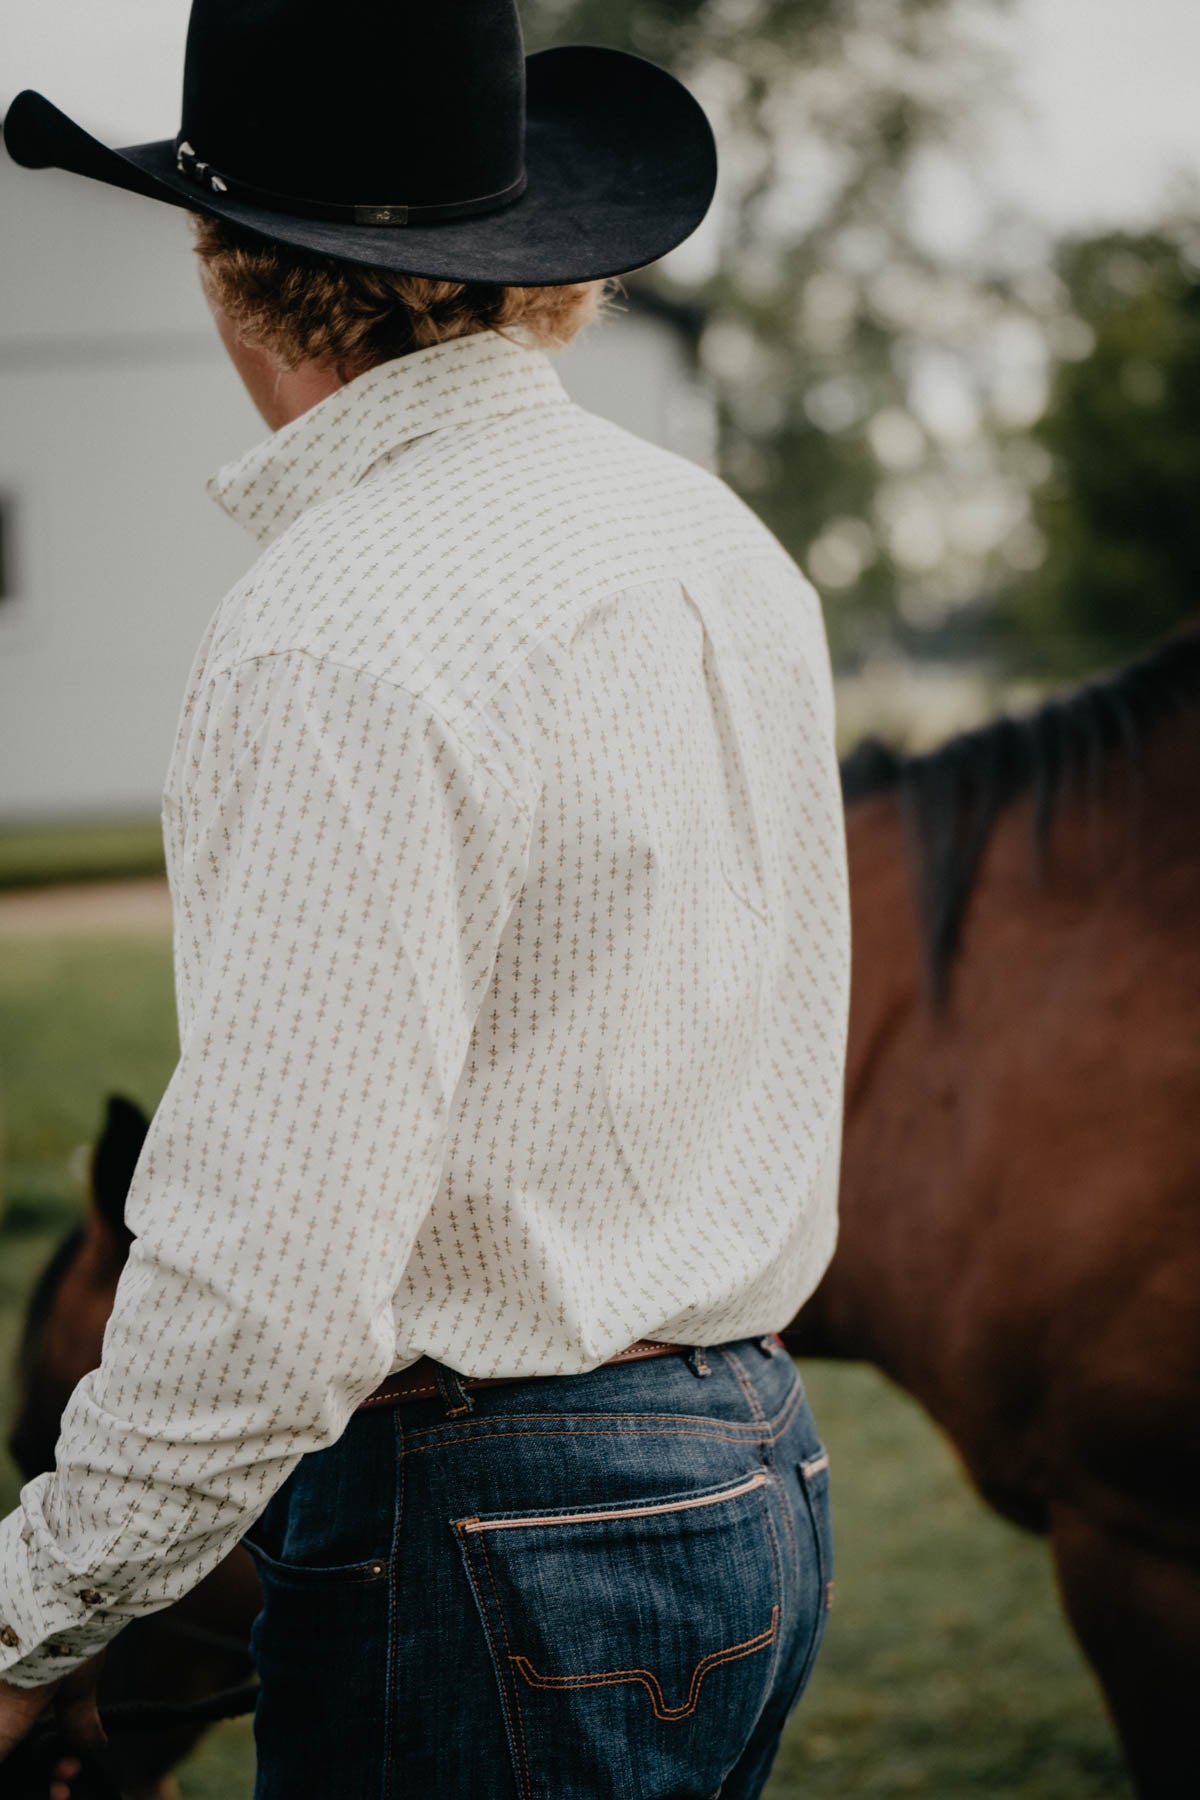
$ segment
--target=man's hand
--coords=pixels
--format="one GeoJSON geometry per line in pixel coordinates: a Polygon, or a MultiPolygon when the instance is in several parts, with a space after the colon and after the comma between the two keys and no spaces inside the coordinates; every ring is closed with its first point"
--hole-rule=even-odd
{"type": "Polygon", "coordinates": [[[4,1761],[31,1730],[43,1712],[61,1690],[65,1678],[34,1688],[15,1687],[0,1678],[0,1764],[4,1761]]]}
{"type": "MultiPolygon", "coordinates": [[[[34,1688],[17,1687],[0,1679],[0,1765],[33,1728],[48,1707],[53,1709],[60,1731],[72,1747],[80,1751],[99,1750],[107,1741],[100,1721],[95,1692],[106,1652],[102,1651],[62,1678],[34,1688]]],[[[70,1800],[69,1778],[78,1773],[79,1765],[73,1758],[64,1758],[54,1772],[65,1779],[51,1784],[49,1800],[70,1800]]]]}

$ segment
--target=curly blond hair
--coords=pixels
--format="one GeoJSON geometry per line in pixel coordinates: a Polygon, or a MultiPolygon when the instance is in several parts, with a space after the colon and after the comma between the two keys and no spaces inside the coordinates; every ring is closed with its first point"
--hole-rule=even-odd
{"type": "Polygon", "coordinates": [[[487,329],[505,332],[516,327],[526,340],[549,349],[565,346],[583,327],[605,314],[620,283],[613,278],[559,286],[521,286],[443,281],[344,262],[322,254],[270,242],[214,217],[192,215],[202,280],[210,299],[223,311],[245,343],[264,348],[278,365],[289,370],[309,360],[333,369],[344,381],[383,361],[456,337],[487,329]]]}

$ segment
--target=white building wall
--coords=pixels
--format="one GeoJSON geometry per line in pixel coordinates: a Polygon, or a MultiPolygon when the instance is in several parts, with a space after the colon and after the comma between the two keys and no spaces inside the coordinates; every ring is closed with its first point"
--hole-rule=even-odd
{"type": "MultiPolygon", "coordinates": [[[[254,555],[252,541],[226,519],[203,491],[209,473],[262,438],[264,430],[217,341],[196,282],[185,217],[173,210],[54,172],[21,172],[0,157],[0,507],[4,515],[9,592],[0,602],[0,825],[38,818],[155,811],[191,657],[214,608],[254,555]]],[[[641,434],[713,466],[714,409],[691,367],[686,338],[673,324],[635,309],[587,333],[558,358],[564,381],[574,398],[641,434]]]]}

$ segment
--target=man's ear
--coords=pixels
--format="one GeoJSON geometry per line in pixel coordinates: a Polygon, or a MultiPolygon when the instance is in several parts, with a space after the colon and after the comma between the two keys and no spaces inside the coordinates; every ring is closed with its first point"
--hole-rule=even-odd
{"type": "Polygon", "coordinates": [[[113,1094],[107,1098],[105,1122],[92,1154],[91,1177],[92,1205],[122,1256],[127,1251],[133,1236],[125,1222],[124,1209],[135,1167],[149,1127],[148,1118],[136,1104],[122,1096],[113,1094]]]}

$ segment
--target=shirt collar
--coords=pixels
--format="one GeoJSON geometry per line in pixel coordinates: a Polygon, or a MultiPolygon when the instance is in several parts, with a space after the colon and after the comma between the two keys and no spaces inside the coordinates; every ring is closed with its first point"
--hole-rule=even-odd
{"type": "Polygon", "coordinates": [[[449,426],[474,423],[529,408],[570,402],[562,381],[545,350],[523,346],[492,331],[483,330],[392,359],[363,373],[218,471],[207,483],[210,495],[263,545],[269,544],[311,506],[358,483],[382,456],[407,442],[449,426]]]}

